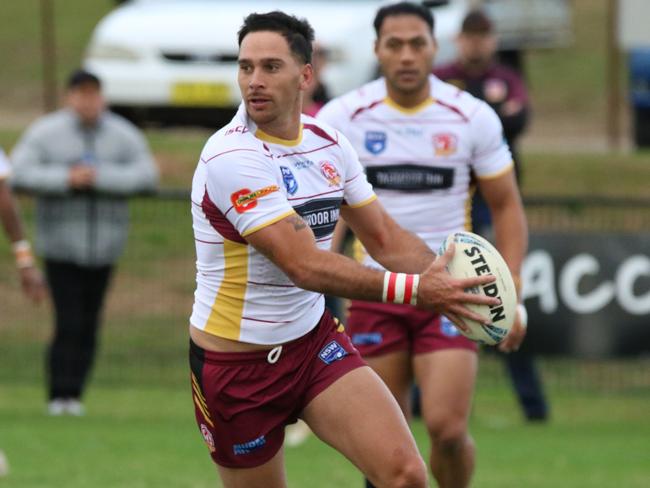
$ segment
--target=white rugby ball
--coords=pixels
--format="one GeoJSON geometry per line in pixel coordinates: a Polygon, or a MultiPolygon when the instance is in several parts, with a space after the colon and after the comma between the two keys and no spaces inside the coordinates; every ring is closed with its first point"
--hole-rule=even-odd
{"type": "Polygon", "coordinates": [[[454,278],[467,278],[490,274],[497,278],[494,282],[467,290],[473,293],[480,293],[488,296],[500,298],[502,304],[491,307],[486,305],[466,304],[467,308],[491,320],[493,325],[487,325],[465,318],[464,321],[469,328],[469,332],[459,331],[470,339],[482,344],[493,345],[497,344],[505,338],[515,322],[517,302],[517,294],[513,278],[506,263],[495,247],[484,238],[476,234],[464,231],[450,234],[441,245],[439,254],[443,254],[450,244],[455,242],[455,254],[446,267],[448,271],[454,278]]]}

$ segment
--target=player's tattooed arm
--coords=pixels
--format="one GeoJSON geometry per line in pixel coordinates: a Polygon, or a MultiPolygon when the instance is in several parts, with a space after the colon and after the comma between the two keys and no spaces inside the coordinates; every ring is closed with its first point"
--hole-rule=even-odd
{"type": "Polygon", "coordinates": [[[307,226],[306,222],[305,222],[301,216],[297,215],[295,215],[288,217],[287,220],[293,227],[296,232],[300,231],[306,228],[307,226]]]}

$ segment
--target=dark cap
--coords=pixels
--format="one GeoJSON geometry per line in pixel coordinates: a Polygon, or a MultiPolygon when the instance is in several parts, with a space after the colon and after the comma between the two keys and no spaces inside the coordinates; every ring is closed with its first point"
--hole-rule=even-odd
{"type": "Polygon", "coordinates": [[[72,89],[87,83],[94,84],[98,89],[101,88],[101,82],[99,78],[95,75],[87,71],[80,69],[78,69],[71,74],[68,79],[67,84],[67,89],[72,89]]]}
{"type": "Polygon", "coordinates": [[[489,17],[481,10],[472,10],[465,17],[462,24],[461,32],[467,34],[480,34],[485,35],[493,33],[493,24],[489,17]]]}

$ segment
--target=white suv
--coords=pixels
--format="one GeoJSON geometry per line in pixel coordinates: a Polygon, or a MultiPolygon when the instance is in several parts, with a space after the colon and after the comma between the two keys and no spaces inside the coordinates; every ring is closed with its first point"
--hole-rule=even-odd
{"type": "MultiPolygon", "coordinates": [[[[317,40],[328,51],[328,62],[323,72],[323,79],[332,95],[337,96],[362,84],[377,74],[373,51],[374,33],[372,23],[377,9],[387,1],[375,0],[279,0],[231,1],[209,0],[134,0],[125,3],[110,13],[97,25],[87,50],[84,66],[102,79],[107,99],[113,109],[137,121],[149,120],[214,124],[215,113],[221,110],[230,111],[239,104],[240,96],[237,84],[237,33],[245,16],[252,12],[265,12],[278,9],[308,19],[314,28],[317,40]]],[[[466,10],[465,1],[424,2],[432,7],[436,20],[436,33],[440,46],[439,60],[448,61],[454,53],[453,41],[466,10]]]]}

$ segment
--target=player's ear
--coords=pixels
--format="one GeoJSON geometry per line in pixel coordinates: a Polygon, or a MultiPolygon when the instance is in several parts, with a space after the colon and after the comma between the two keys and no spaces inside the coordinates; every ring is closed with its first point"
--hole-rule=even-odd
{"type": "Polygon", "coordinates": [[[314,77],[312,64],[308,63],[303,66],[301,70],[300,81],[300,89],[305,90],[312,82],[314,77]]]}

